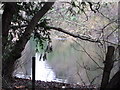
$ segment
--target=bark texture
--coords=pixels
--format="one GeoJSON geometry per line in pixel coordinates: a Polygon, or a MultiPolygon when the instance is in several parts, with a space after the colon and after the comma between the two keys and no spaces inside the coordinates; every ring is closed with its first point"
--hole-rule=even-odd
{"type": "Polygon", "coordinates": [[[5,48],[5,47],[7,43],[8,32],[10,27],[11,21],[11,20],[13,17],[13,16],[17,11],[17,3],[13,2],[6,2],[5,4],[4,11],[2,15],[2,45],[3,53],[5,48]]]}
{"type": "MultiPolygon", "coordinates": [[[[35,27],[38,23],[38,22],[46,13],[52,6],[54,3],[55,2],[46,2],[44,6],[36,13],[30,22],[25,30],[24,34],[22,36],[19,40],[20,41],[17,41],[12,51],[10,52],[8,57],[4,59],[3,57],[3,62],[2,75],[4,78],[3,82],[5,80],[8,82],[12,81],[12,74],[14,70],[14,63],[17,59],[21,57],[21,53],[24,49],[25,46],[27,42],[30,38],[31,34],[33,31],[35,27]]],[[[12,7],[8,5],[9,4],[11,3],[9,3],[5,5],[7,7],[8,7],[6,11],[6,7],[3,14],[4,15],[6,15],[2,18],[4,18],[3,21],[3,28],[2,30],[5,31],[1,34],[3,34],[3,47],[5,48],[7,37],[6,36],[8,35],[8,31],[10,26],[10,21],[11,23],[12,16],[14,13],[11,15],[12,14],[8,13],[9,11],[8,9],[12,7]],[[8,15],[9,19],[7,21],[6,19],[8,15]],[[5,30],[6,26],[7,25],[7,29],[6,28],[5,30]],[[7,13],[7,15],[4,14],[7,13]],[[6,24],[5,26],[4,24],[6,24]]],[[[4,53],[4,48],[3,51],[4,53]]]]}
{"type": "Polygon", "coordinates": [[[120,69],[113,77],[110,81],[105,90],[108,90],[108,87],[110,89],[111,87],[112,89],[115,88],[115,90],[120,90],[120,69]]]}
{"type": "Polygon", "coordinates": [[[112,46],[108,46],[108,48],[106,56],[105,63],[104,61],[105,64],[103,72],[103,75],[101,85],[101,90],[104,90],[108,84],[109,82],[110,74],[111,70],[113,67],[114,62],[113,61],[114,52],[115,48],[112,46]]]}

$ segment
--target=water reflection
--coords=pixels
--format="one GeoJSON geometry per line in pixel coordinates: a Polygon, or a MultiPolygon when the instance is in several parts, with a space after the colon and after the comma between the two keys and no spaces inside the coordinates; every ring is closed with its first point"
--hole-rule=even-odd
{"type": "Polygon", "coordinates": [[[41,53],[36,53],[36,80],[49,81],[51,81],[55,79],[55,74],[47,63],[47,61],[40,60],[42,61],[39,60],[40,54],[41,53]]]}
{"type": "Polygon", "coordinates": [[[87,42],[81,41],[80,40],[80,45],[77,44],[73,41],[68,39],[65,41],[53,40],[52,44],[53,48],[53,52],[49,53],[48,56],[48,61],[49,65],[53,68],[53,70],[55,73],[57,78],[60,78],[64,80],[67,79],[68,83],[71,83],[90,84],[95,77],[98,77],[94,80],[93,84],[100,84],[101,77],[102,71],[101,69],[96,69],[98,66],[95,64],[93,60],[98,63],[98,64],[102,66],[102,61],[100,61],[104,59],[100,58],[102,57],[104,53],[102,55],[101,49],[94,43],[87,42]],[[85,67],[92,70],[87,70],[83,67],[85,67]],[[87,52],[91,57],[91,58],[85,53],[87,52]],[[84,48],[86,51],[86,52],[82,49],[84,48]],[[101,57],[98,56],[98,53],[101,56],[101,57]]]}
{"type": "Polygon", "coordinates": [[[61,82],[67,83],[67,80],[64,80],[56,77],[56,75],[53,71],[51,66],[48,66],[50,65],[46,62],[48,61],[43,61],[43,59],[39,60],[40,54],[41,53],[36,53],[36,80],[46,81],[50,81],[61,82]]]}
{"type": "MultiPolygon", "coordinates": [[[[49,65],[47,61],[43,61],[43,59],[39,60],[41,53],[36,53],[35,55],[36,59],[36,63],[35,72],[36,70],[35,75],[35,80],[48,81],[62,82],[67,83],[67,80],[64,80],[56,77],[56,75],[53,70],[51,66],[49,65]]],[[[26,75],[21,71],[19,71],[15,76],[19,78],[32,79],[32,74],[30,75],[26,75]]]]}
{"type": "MultiPolygon", "coordinates": [[[[96,77],[98,78],[94,80],[96,81],[94,83],[100,84],[101,77],[102,72],[102,70],[100,69],[93,71],[86,70],[82,67],[86,66],[88,68],[92,69],[96,69],[97,67],[97,66],[93,61],[92,59],[94,59],[98,64],[102,66],[102,62],[99,60],[103,60],[102,58],[97,55],[103,56],[102,53],[104,54],[98,46],[93,43],[86,42],[80,41],[80,43],[86,51],[89,55],[90,53],[91,59],[83,50],[80,45],[77,44],[70,39],[69,41],[68,39],[64,41],[62,40],[52,40],[53,52],[49,53],[47,56],[48,61],[39,60],[40,56],[41,53],[36,53],[36,80],[49,81],[63,82],[68,83],[78,83],[83,84],[83,81],[86,84],[90,84],[90,82],[96,77]],[[100,77],[98,77],[97,77],[99,74],[100,77]]],[[[27,78],[31,77],[31,75],[29,76],[21,74],[22,79],[23,78],[27,78]]],[[[27,55],[31,55],[29,54],[26,55],[27,58],[28,60],[28,56],[27,55]]],[[[27,66],[26,70],[30,69],[27,66]]]]}

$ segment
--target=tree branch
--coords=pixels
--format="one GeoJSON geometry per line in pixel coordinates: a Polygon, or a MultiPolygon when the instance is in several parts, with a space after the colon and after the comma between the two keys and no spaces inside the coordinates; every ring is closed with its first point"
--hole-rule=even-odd
{"type": "Polygon", "coordinates": [[[84,35],[80,36],[79,34],[76,35],[65,30],[64,30],[61,28],[53,27],[49,26],[46,28],[55,30],[61,32],[62,32],[71,36],[76,37],[74,38],[79,38],[79,39],[88,41],[98,43],[100,43],[100,41],[95,39],[93,39],[87,36],[82,36],[84,35]]]}
{"type": "Polygon", "coordinates": [[[71,33],[66,30],[64,30],[61,28],[48,26],[46,28],[55,30],[61,32],[62,32],[75,38],[76,38],[87,41],[96,43],[100,43],[102,46],[102,41],[109,43],[113,45],[118,45],[118,44],[105,40],[98,39],[94,39],[88,36],[76,34],[71,33]]]}
{"type": "MultiPolygon", "coordinates": [[[[109,43],[113,45],[118,45],[116,44],[106,40],[94,39],[91,38],[91,37],[83,35],[79,35],[79,34],[76,35],[72,33],[68,32],[68,31],[61,28],[49,26],[45,27],[48,29],[52,29],[57,31],[62,32],[75,38],[79,38],[79,39],[91,42],[93,42],[103,44],[101,42],[103,41],[109,43]]],[[[16,28],[25,27],[28,25],[24,25],[20,26],[11,26],[11,28],[15,28],[14,27],[16,28]]],[[[40,26],[40,24],[39,24],[35,26],[40,26]]],[[[104,28],[105,28],[105,27],[104,26],[104,28]]]]}
{"type": "Polygon", "coordinates": [[[24,34],[23,34],[18,42],[17,42],[13,51],[15,54],[14,50],[15,52],[18,46],[21,53],[22,51],[24,48],[24,47],[29,39],[31,35],[31,34],[38,22],[46,13],[52,6],[54,3],[55,2],[46,2],[44,6],[42,7],[40,11],[39,10],[37,14],[35,14],[35,15],[30,22],[25,30],[24,34]]]}
{"type": "Polygon", "coordinates": [[[7,77],[11,75],[12,76],[13,69],[12,72],[9,68],[11,67],[9,66],[14,67],[14,63],[19,57],[20,59],[21,53],[23,50],[25,46],[31,35],[31,34],[33,31],[35,27],[38,23],[38,22],[46,13],[52,6],[54,3],[55,2],[46,2],[44,6],[37,12],[29,23],[26,29],[25,30],[24,34],[23,34],[19,40],[20,41],[17,41],[14,47],[10,53],[8,54],[9,56],[5,58],[3,58],[4,60],[3,71],[3,75],[5,75],[7,77]],[[10,66],[7,65],[8,63],[9,65],[10,66]]]}

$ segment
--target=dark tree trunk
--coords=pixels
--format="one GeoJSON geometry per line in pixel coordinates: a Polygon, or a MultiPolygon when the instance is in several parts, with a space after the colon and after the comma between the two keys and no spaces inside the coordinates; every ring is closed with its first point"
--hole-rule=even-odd
{"type": "Polygon", "coordinates": [[[109,79],[111,70],[113,67],[114,62],[113,61],[113,57],[115,48],[112,46],[108,46],[108,48],[105,61],[104,64],[106,65],[104,67],[102,80],[101,85],[101,90],[104,90],[108,84],[109,83],[109,79]]]}
{"type": "MultiPolygon", "coordinates": [[[[31,35],[31,34],[33,31],[38,22],[46,13],[52,6],[54,3],[55,2],[46,2],[45,4],[41,9],[41,10],[36,13],[32,19],[31,22],[30,22],[25,30],[24,34],[23,35],[19,40],[20,41],[17,41],[12,51],[10,52],[8,57],[7,58],[3,58],[3,65],[2,72],[2,76],[4,76],[4,80],[2,81],[6,80],[7,82],[11,82],[12,78],[12,74],[14,70],[14,64],[17,59],[20,58],[21,54],[21,53],[23,50],[25,46],[31,35]]],[[[3,21],[4,24],[9,23],[8,26],[8,28],[10,24],[10,20],[12,19],[11,17],[8,23],[7,21],[5,22],[3,21]]],[[[8,33],[9,27],[7,31],[6,29],[6,32],[3,33],[3,35],[5,34],[7,36],[8,33]]],[[[6,38],[6,37],[2,37],[5,38],[6,38]]],[[[5,43],[4,41],[3,44],[5,43]]],[[[4,28],[3,29],[4,31],[4,28]]]]}
{"type": "Polygon", "coordinates": [[[7,42],[9,27],[10,29],[10,24],[14,14],[17,12],[17,3],[15,2],[6,2],[5,4],[4,11],[2,17],[2,49],[3,49],[2,53],[4,53],[4,50],[7,42]]]}
{"type": "Polygon", "coordinates": [[[17,3],[15,2],[6,2],[5,4],[4,11],[2,17],[2,56],[3,54],[2,61],[2,73],[3,81],[2,79],[3,83],[3,87],[5,83],[5,81],[8,81],[8,79],[11,80],[9,76],[6,74],[4,73],[7,72],[8,73],[13,70],[13,67],[9,68],[9,70],[6,69],[6,67],[10,66],[8,65],[12,66],[13,65],[13,61],[12,63],[10,59],[9,60],[5,60],[4,58],[4,54],[6,53],[5,47],[7,44],[8,34],[11,22],[12,19],[14,14],[17,12],[17,3]]]}
{"type": "Polygon", "coordinates": [[[112,89],[115,88],[115,90],[120,90],[120,69],[113,77],[110,81],[106,88],[106,90],[108,90],[109,87],[109,89],[112,88],[112,89]]]}

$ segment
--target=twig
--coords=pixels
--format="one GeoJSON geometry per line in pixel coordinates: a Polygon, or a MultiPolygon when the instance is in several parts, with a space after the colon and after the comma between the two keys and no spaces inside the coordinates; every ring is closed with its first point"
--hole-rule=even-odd
{"type": "MultiPolygon", "coordinates": [[[[89,82],[90,84],[90,79],[86,68],[85,71],[89,82]]],[[[83,61],[83,66],[86,67],[84,64],[84,63],[83,61]]]]}
{"type": "Polygon", "coordinates": [[[90,81],[91,86],[95,80],[102,75],[102,73],[93,78],[91,82],[90,81]]]}
{"type": "Polygon", "coordinates": [[[85,83],[82,78],[79,72],[78,66],[77,68],[77,74],[82,82],[83,84],[84,86],[85,84],[85,83]]]}
{"type": "Polygon", "coordinates": [[[79,42],[78,44],[78,42],[74,40],[78,45],[80,45],[85,52],[96,65],[103,70],[102,66],[101,68],[100,66],[91,56],[80,44],[79,42]]]}

